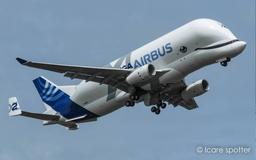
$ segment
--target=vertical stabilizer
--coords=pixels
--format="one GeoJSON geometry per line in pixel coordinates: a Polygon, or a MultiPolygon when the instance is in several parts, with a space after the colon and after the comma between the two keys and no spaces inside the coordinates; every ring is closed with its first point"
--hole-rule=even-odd
{"type": "Polygon", "coordinates": [[[55,85],[54,83],[43,77],[39,77],[34,80],[33,81],[36,88],[43,102],[49,106],[64,117],[68,119],[71,119],[84,116],[96,116],[96,115],[74,102],[70,99],[70,95],[62,90],[60,86],[55,85]]]}

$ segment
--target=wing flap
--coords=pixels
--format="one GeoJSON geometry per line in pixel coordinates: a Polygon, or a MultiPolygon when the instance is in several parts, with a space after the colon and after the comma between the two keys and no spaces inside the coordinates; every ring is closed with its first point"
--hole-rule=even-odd
{"type": "MultiPolygon", "coordinates": [[[[185,80],[182,80],[180,81],[175,84],[174,83],[172,89],[171,89],[167,92],[171,98],[167,99],[167,101],[168,103],[173,105],[175,107],[179,105],[186,109],[190,110],[194,109],[199,107],[198,106],[194,98],[188,99],[189,100],[184,100],[181,96],[182,89],[183,91],[187,86],[185,82],[183,81],[185,80]]],[[[165,92],[161,93],[164,94],[164,93],[165,92]]]]}
{"type": "Polygon", "coordinates": [[[100,84],[104,84],[113,86],[117,88],[118,88],[123,91],[128,92],[129,84],[128,85],[125,81],[124,83],[125,77],[126,76],[119,75],[114,78],[114,76],[110,76],[106,77],[91,75],[79,73],[67,72],[63,75],[66,77],[68,77],[72,79],[74,78],[83,80],[96,82],[100,84]]]}
{"type": "Polygon", "coordinates": [[[198,108],[198,106],[195,100],[194,99],[190,99],[188,100],[183,100],[178,104],[181,106],[189,110],[191,110],[197,108],[198,108]]]}

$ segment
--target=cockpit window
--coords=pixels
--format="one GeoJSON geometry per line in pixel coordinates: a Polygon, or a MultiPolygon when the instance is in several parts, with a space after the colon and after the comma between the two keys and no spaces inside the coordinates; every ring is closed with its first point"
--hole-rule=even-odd
{"type": "Polygon", "coordinates": [[[219,25],[224,28],[227,28],[225,25],[219,22],[217,22],[218,24],[219,25]]]}
{"type": "Polygon", "coordinates": [[[228,28],[223,24],[221,24],[221,27],[226,28],[228,28]]]}

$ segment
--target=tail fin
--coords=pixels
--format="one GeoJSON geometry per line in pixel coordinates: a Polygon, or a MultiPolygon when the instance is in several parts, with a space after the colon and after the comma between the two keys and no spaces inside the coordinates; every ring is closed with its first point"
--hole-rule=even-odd
{"type": "Polygon", "coordinates": [[[17,116],[22,114],[22,112],[20,108],[20,106],[18,102],[16,97],[13,97],[9,98],[9,116],[17,116]]]}
{"type": "Polygon", "coordinates": [[[59,87],[52,82],[51,82],[47,79],[43,77],[39,77],[34,80],[33,81],[34,84],[43,102],[49,106],[53,109],[61,114],[64,114],[68,112],[68,110],[65,106],[69,101],[69,96],[64,92],[58,88],[59,87]]]}
{"type": "Polygon", "coordinates": [[[71,100],[69,95],[52,82],[43,77],[39,77],[34,80],[33,81],[34,84],[43,102],[50,106],[53,109],[64,117],[68,119],[70,119],[86,115],[91,114],[93,114],[81,106],[77,104],[71,100]]]}

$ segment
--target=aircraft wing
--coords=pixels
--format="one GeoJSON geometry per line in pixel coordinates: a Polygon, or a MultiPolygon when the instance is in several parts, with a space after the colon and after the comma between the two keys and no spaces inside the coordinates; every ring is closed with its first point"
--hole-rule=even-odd
{"type": "Polygon", "coordinates": [[[129,84],[125,83],[125,78],[133,71],[131,70],[115,68],[99,67],[80,66],[70,65],[51,64],[49,63],[44,63],[28,61],[20,58],[16,58],[16,59],[20,64],[31,67],[36,68],[47,70],[60,73],[64,73],[64,76],[69,78],[74,79],[74,78],[79,79],[96,82],[101,84],[105,84],[115,86],[115,87],[127,92],[129,87],[129,84]]]}
{"type": "MultiPolygon", "coordinates": [[[[126,92],[130,91],[128,90],[131,86],[125,80],[128,75],[133,71],[132,69],[128,69],[101,67],[78,66],[72,65],[65,65],[46,63],[28,61],[20,58],[16,58],[16,59],[20,64],[31,67],[36,68],[47,70],[60,73],[64,73],[64,76],[69,78],[74,79],[74,78],[83,80],[96,82],[102,84],[110,85],[115,87],[126,92]]],[[[162,73],[161,71],[157,71],[157,75],[161,75],[158,73],[162,73]]],[[[164,73],[167,71],[163,71],[164,73]]]]}

